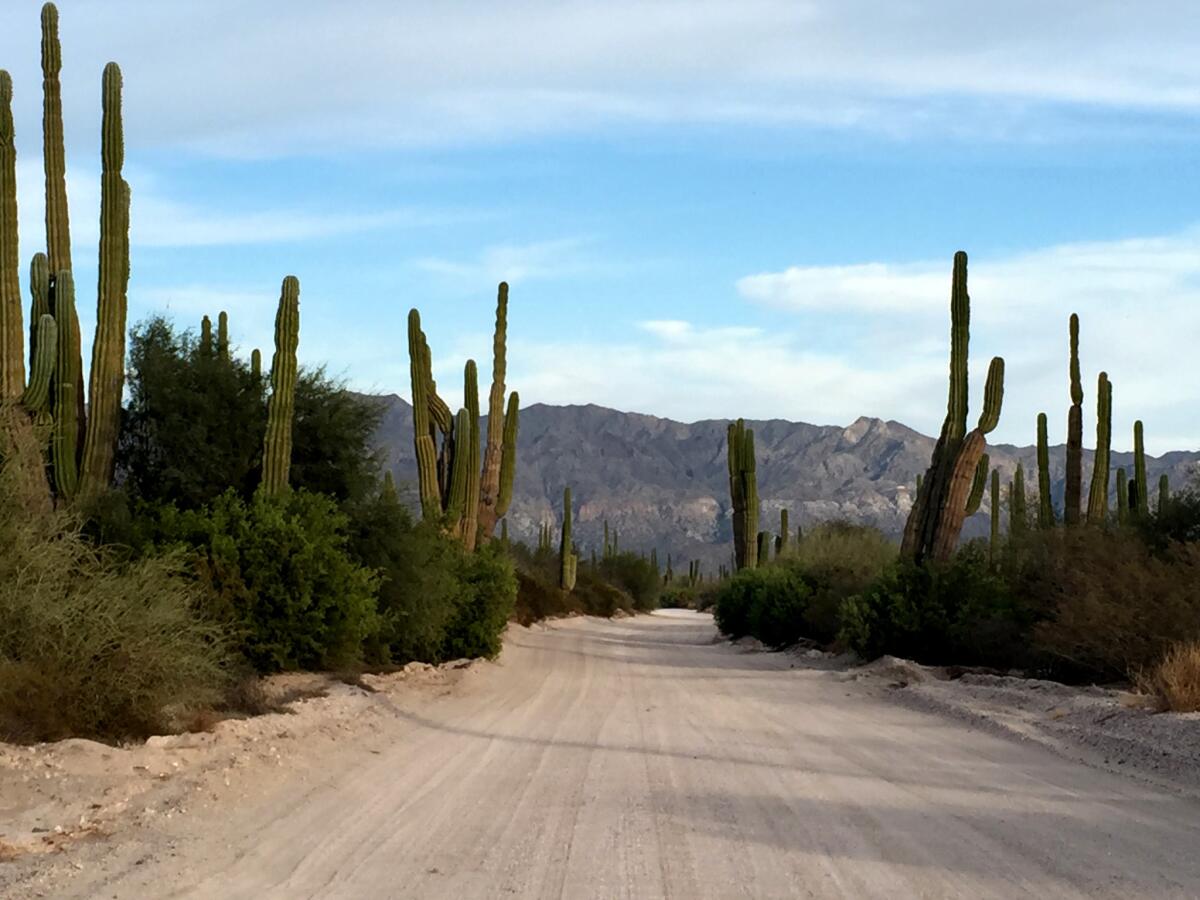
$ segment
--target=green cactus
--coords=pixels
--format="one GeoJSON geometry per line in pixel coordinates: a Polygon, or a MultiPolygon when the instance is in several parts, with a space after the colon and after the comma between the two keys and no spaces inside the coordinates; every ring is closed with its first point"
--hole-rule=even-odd
{"type": "Polygon", "coordinates": [[[1127,472],[1123,466],[1116,469],[1116,493],[1118,516],[1118,523],[1123,526],[1129,524],[1130,514],[1130,500],[1135,494],[1135,486],[1127,482],[1127,472]]]}
{"type": "Polygon", "coordinates": [[[1160,476],[1159,485],[1157,513],[1159,517],[1165,516],[1168,510],[1170,499],[1170,493],[1169,476],[1165,473],[1160,476]]]}
{"type": "Polygon", "coordinates": [[[199,344],[199,352],[202,357],[208,358],[213,355],[213,336],[211,318],[207,315],[202,316],[199,344]]]}
{"type": "Polygon", "coordinates": [[[1072,404],[1069,412],[1066,451],[1064,502],[1064,520],[1066,525],[1077,525],[1081,522],[1082,484],[1083,410],[1082,404],[1084,398],[1079,357],[1079,316],[1073,313],[1070,318],[1070,393],[1072,404]]]}
{"type": "Polygon", "coordinates": [[[489,396],[486,450],[484,454],[480,485],[480,506],[477,516],[480,541],[486,543],[493,535],[496,521],[502,514],[499,510],[503,461],[506,449],[505,432],[506,355],[508,284],[501,281],[498,292],[493,348],[493,376],[489,396]]]}
{"type": "Polygon", "coordinates": [[[1010,534],[1015,535],[1023,534],[1027,530],[1028,518],[1026,501],[1024,466],[1018,463],[1010,489],[1010,534]]]}
{"type": "Polygon", "coordinates": [[[1145,520],[1149,517],[1149,486],[1147,472],[1143,421],[1137,420],[1134,427],[1135,431],[1134,452],[1135,457],[1134,468],[1134,482],[1136,493],[1136,507],[1131,508],[1131,513],[1134,517],[1145,520]]]}
{"type": "Polygon", "coordinates": [[[387,469],[384,474],[382,481],[380,492],[380,496],[386,501],[394,504],[399,503],[399,496],[392,471],[387,469]]]}
{"type": "Polygon", "coordinates": [[[772,542],[770,533],[766,531],[760,531],[757,536],[757,556],[756,565],[761,566],[766,565],[770,560],[770,551],[772,542]]]}
{"type": "Polygon", "coordinates": [[[52,315],[42,315],[38,325],[33,367],[30,372],[30,380],[21,398],[21,405],[31,414],[36,416],[50,412],[51,386],[56,364],[57,354],[58,329],[52,315]]]}
{"type": "Polygon", "coordinates": [[[42,315],[52,315],[52,308],[50,300],[50,277],[47,256],[39,251],[32,259],[30,269],[30,281],[31,305],[29,343],[30,344],[29,365],[31,369],[36,366],[35,358],[38,335],[37,330],[42,315]]]}
{"type": "Polygon", "coordinates": [[[296,385],[298,374],[297,354],[299,341],[299,281],[292,275],[283,280],[275,327],[275,347],[271,375],[272,390],[268,403],[268,420],[264,439],[262,487],[268,496],[280,496],[288,490],[290,472],[296,385]]]}
{"type": "Polygon", "coordinates": [[[780,511],[780,532],[776,541],[776,555],[779,556],[784,554],[788,551],[790,544],[789,510],[785,508],[780,511]]]}
{"type": "Polygon", "coordinates": [[[1088,523],[1096,525],[1104,525],[1108,519],[1111,454],[1112,411],[1113,387],[1106,372],[1101,372],[1098,378],[1097,403],[1097,446],[1094,459],[1093,475],[1090,489],[1088,509],[1088,523]]]}
{"type": "Polygon", "coordinates": [[[1044,412],[1038,415],[1037,447],[1038,480],[1039,496],[1038,519],[1039,527],[1044,529],[1053,527],[1056,522],[1051,493],[1051,483],[1049,463],[1048,418],[1044,412]]]}
{"type": "Polygon", "coordinates": [[[415,447],[418,472],[419,492],[424,520],[435,521],[441,518],[443,511],[438,469],[438,454],[433,423],[430,410],[432,377],[430,356],[426,351],[426,344],[419,313],[416,309],[411,309],[408,320],[408,333],[410,357],[415,447]]]}
{"type": "Polygon", "coordinates": [[[216,345],[218,358],[225,362],[230,361],[230,343],[228,327],[228,316],[226,311],[220,311],[218,319],[217,343],[216,345]]]}
{"type": "Polygon", "coordinates": [[[256,381],[262,378],[262,358],[261,351],[256,347],[251,354],[251,372],[252,376],[256,381]]]}
{"type": "Polygon", "coordinates": [[[907,520],[901,552],[918,563],[929,557],[939,560],[948,559],[955,549],[977,481],[979,461],[986,447],[986,437],[998,424],[1002,408],[1004,384],[1004,361],[997,357],[991,361],[985,388],[983,409],[976,428],[967,434],[968,398],[968,359],[970,303],[967,287],[967,256],[959,251],[954,258],[951,299],[951,348],[949,394],[946,418],[930,466],[921,482],[917,497],[907,520]]]}
{"type": "MultiPolygon", "coordinates": [[[[454,467],[450,477],[450,490],[445,511],[447,521],[450,525],[450,532],[461,539],[463,523],[469,489],[470,477],[468,452],[454,452],[452,455],[454,467]]],[[[457,414],[454,431],[457,439],[469,440],[470,432],[470,413],[463,407],[457,414]]]]}
{"type": "Polygon", "coordinates": [[[116,449],[119,435],[124,373],[125,341],[129,271],[129,188],[123,178],[124,147],[121,105],[122,80],[119,66],[109,62],[103,73],[101,210],[97,320],[89,382],[89,406],[82,460],[81,487],[85,494],[94,495],[108,488],[114,477],[116,449]]]}
{"type": "Polygon", "coordinates": [[[455,454],[466,451],[468,474],[466,504],[463,516],[461,530],[465,549],[470,552],[476,548],[478,540],[481,486],[480,415],[477,366],[473,360],[467,360],[464,372],[464,388],[465,406],[468,416],[468,430],[466,435],[457,435],[454,446],[455,454]]]}
{"type": "Polygon", "coordinates": [[[7,71],[0,70],[0,402],[16,400],[25,390],[25,364],[24,345],[25,339],[19,271],[18,221],[16,170],[16,152],[12,104],[13,93],[11,77],[7,71]]]}
{"type": "Polygon", "coordinates": [[[728,448],[728,462],[736,564],[738,569],[758,567],[759,561],[759,503],[753,429],[746,429],[744,420],[740,419],[728,426],[727,436],[728,448]]]}
{"type": "Polygon", "coordinates": [[[497,514],[502,517],[506,516],[511,504],[514,488],[519,430],[520,400],[519,393],[515,391],[509,395],[507,410],[504,417],[503,448],[499,481],[499,491],[496,507],[497,514]]]}
{"type": "MultiPolygon", "coordinates": [[[[68,502],[74,499],[78,489],[78,431],[76,395],[79,359],[75,352],[69,328],[59,325],[57,331],[56,366],[54,380],[55,399],[53,431],[51,441],[51,455],[56,495],[61,501],[68,502]]],[[[74,283],[70,271],[62,270],[56,274],[54,281],[54,298],[58,320],[70,322],[74,314],[74,283]]]]}
{"type": "Polygon", "coordinates": [[[990,466],[990,456],[985,452],[979,459],[969,495],[967,500],[965,512],[968,517],[976,514],[980,509],[987,484],[987,480],[990,466]]]}
{"type": "Polygon", "coordinates": [[[560,563],[561,567],[560,582],[560,588],[569,593],[575,589],[578,559],[573,549],[572,530],[572,504],[571,491],[569,487],[564,489],[563,508],[563,520],[560,547],[560,563]]]}
{"type": "Polygon", "coordinates": [[[990,533],[989,558],[993,567],[998,566],[1001,537],[1001,482],[999,470],[994,468],[991,473],[990,494],[990,533]]]}

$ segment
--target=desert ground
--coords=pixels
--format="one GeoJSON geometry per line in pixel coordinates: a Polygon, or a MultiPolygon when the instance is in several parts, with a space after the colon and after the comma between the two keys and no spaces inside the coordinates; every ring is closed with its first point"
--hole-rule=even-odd
{"type": "MultiPolygon", "coordinates": [[[[145,746],[116,749],[81,741],[31,748],[4,747],[0,760],[1,895],[13,898],[447,898],[1122,897],[1200,897],[1200,798],[1180,767],[1154,764],[1114,772],[1126,762],[1098,749],[1044,738],[997,715],[954,715],[943,684],[897,664],[851,670],[819,655],[765,653],[719,641],[710,617],[684,611],[617,620],[577,619],[510,631],[500,661],[410,670],[353,684],[332,683],[293,704],[293,713],[219,723],[211,733],[154,739],[145,746]]],[[[1080,715],[1067,696],[1053,696],[1026,717],[1054,723],[1080,715]]],[[[986,707],[984,694],[1013,690],[982,675],[958,694],[986,707]]],[[[1176,718],[1175,732],[1197,737],[1200,721],[1176,718]]]]}

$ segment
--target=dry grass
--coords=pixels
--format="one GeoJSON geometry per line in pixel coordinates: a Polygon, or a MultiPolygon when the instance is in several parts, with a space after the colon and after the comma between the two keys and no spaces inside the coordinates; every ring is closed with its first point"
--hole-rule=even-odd
{"type": "Polygon", "coordinates": [[[1160,702],[1164,710],[1182,713],[1200,712],[1200,640],[1177,645],[1168,652],[1161,662],[1140,676],[1137,682],[1142,690],[1155,696],[1160,702]]]}

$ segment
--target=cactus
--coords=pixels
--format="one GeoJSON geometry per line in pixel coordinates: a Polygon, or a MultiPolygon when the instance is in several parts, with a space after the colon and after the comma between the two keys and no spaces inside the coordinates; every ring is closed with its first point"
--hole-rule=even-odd
{"type": "Polygon", "coordinates": [[[999,470],[994,468],[991,473],[990,494],[990,533],[989,558],[993,568],[998,564],[1001,535],[1001,482],[999,470]]]}
{"type": "MultiPolygon", "coordinates": [[[[450,476],[450,489],[445,510],[446,518],[451,533],[462,539],[463,516],[466,508],[470,477],[468,452],[455,452],[452,454],[454,467],[450,476]]],[[[459,410],[455,422],[454,432],[458,440],[469,440],[470,432],[470,423],[469,412],[464,408],[459,410]]]]}
{"type": "Polygon", "coordinates": [[[213,354],[213,338],[211,318],[207,315],[203,315],[201,322],[201,326],[199,344],[198,349],[201,356],[205,358],[210,358],[213,354]]]}
{"type": "MultiPolygon", "coordinates": [[[[59,324],[57,331],[56,365],[54,380],[55,399],[53,431],[51,441],[51,454],[56,495],[62,501],[69,502],[75,497],[78,487],[77,443],[78,439],[77,405],[75,399],[77,387],[79,358],[75,353],[70,329],[59,324]]],[[[59,322],[70,322],[74,315],[74,283],[70,271],[62,270],[56,274],[54,281],[55,307],[59,322]]]]}
{"type": "Polygon", "coordinates": [[[560,547],[560,563],[561,567],[560,586],[564,591],[569,592],[573,591],[576,582],[577,566],[578,559],[573,550],[572,531],[572,504],[571,491],[568,486],[564,489],[563,508],[563,520],[560,547]]]}
{"type": "Polygon", "coordinates": [[[12,104],[12,81],[8,72],[0,69],[0,402],[13,401],[25,391],[24,329],[19,271],[18,221],[16,171],[16,152],[12,104]]]}
{"type": "Polygon", "coordinates": [[[464,547],[469,553],[475,549],[478,538],[481,484],[478,376],[476,362],[468,359],[464,371],[464,395],[468,429],[465,435],[460,433],[456,435],[454,447],[455,455],[465,452],[468,471],[466,500],[461,529],[464,547]]]}
{"type": "Polygon", "coordinates": [[[972,484],[970,493],[967,500],[965,513],[967,517],[975,515],[979,511],[987,484],[988,475],[990,467],[990,454],[984,453],[979,459],[972,484]]]}
{"type": "Polygon", "coordinates": [[[1113,387],[1105,372],[1101,372],[1098,378],[1097,403],[1097,446],[1094,459],[1093,475],[1090,489],[1088,509],[1088,523],[1102,526],[1107,521],[1110,476],[1112,408],[1113,387]]]}
{"type": "Polygon", "coordinates": [[[33,367],[30,372],[30,380],[21,398],[21,404],[31,414],[36,415],[49,412],[51,397],[51,385],[56,363],[57,353],[58,330],[54,318],[48,314],[41,316],[36,332],[37,337],[34,355],[33,367]]]}
{"type": "Polygon", "coordinates": [[[507,411],[504,418],[503,447],[500,471],[499,491],[496,508],[497,515],[506,516],[510,507],[514,488],[519,427],[520,396],[515,390],[509,395],[507,411]]]}
{"type": "Polygon", "coordinates": [[[392,471],[387,469],[384,474],[382,481],[380,492],[380,496],[386,501],[394,504],[399,503],[399,496],[392,471]]]}
{"type": "Polygon", "coordinates": [[[501,533],[500,539],[502,544],[507,549],[510,545],[510,540],[508,528],[508,522],[507,518],[503,518],[500,523],[501,533]]]}
{"type": "Polygon", "coordinates": [[[30,281],[31,303],[29,342],[30,346],[29,365],[32,370],[36,364],[35,360],[38,336],[37,328],[42,316],[52,314],[50,299],[50,279],[47,256],[39,251],[32,259],[30,269],[30,281]]]}
{"type": "Polygon", "coordinates": [[[224,362],[229,362],[230,358],[230,343],[228,327],[228,316],[226,311],[220,311],[218,319],[217,348],[217,357],[224,362]]]}
{"type": "Polygon", "coordinates": [[[1048,418],[1045,413],[1040,413],[1038,417],[1037,432],[1037,454],[1039,498],[1038,517],[1038,526],[1044,529],[1053,527],[1056,522],[1051,493],[1051,484],[1049,463],[1048,418]]]}
{"type": "Polygon", "coordinates": [[[251,354],[251,372],[252,376],[256,381],[262,378],[262,358],[261,351],[256,347],[251,354]]]}
{"type": "Polygon", "coordinates": [[[129,188],[122,176],[124,149],[121,103],[122,82],[120,69],[114,62],[104,68],[102,102],[102,162],[99,273],[96,328],[89,381],[89,407],[82,461],[81,486],[85,494],[93,495],[107,489],[113,480],[124,382],[125,341],[129,271],[129,188]]]}
{"type": "Polygon", "coordinates": [[[789,510],[785,508],[780,511],[780,532],[776,540],[776,557],[780,556],[788,551],[790,542],[789,514],[789,510]]]}
{"type": "Polygon", "coordinates": [[[986,447],[986,437],[998,424],[1003,403],[1004,361],[998,357],[992,360],[987,377],[983,409],[976,428],[967,434],[968,396],[968,359],[970,303],[967,287],[967,255],[959,251],[954,258],[951,298],[951,347],[949,393],[947,415],[931,461],[908,519],[902,544],[902,554],[919,563],[929,557],[941,561],[949,558],[957,544],[976,482],[979,463],[986,447]]]}
{"type": "Polygon", "coordinates": [[[757,560],[756,565],[760,566],[764,565],[770,561],[770,551],[772,543],[771,534],[766,531],[760,531],[757,537],[757,560]]]}
{"type": "Polygon", "coordinates": [[[745,428],[744,420],[740,419],[728,426],[728,460],[736,565],[738,569],[758,567],[759,559],[759,503],[753,430],[745,428]]]}
{"type": "Polygon", "coordinates": [[[1132,517],[1146,520],[1149,516],[1149,486],[1147,473],[1143,421],[1137,420],[1134,427],[1135,434],[1134,447],[1134,477],[1133,481],[1136,492],[1136,504],[1130,510],[1132,517]]]}
{"type": "Polygon", "coordinates": [[[431,521],[439,519],[443,511],[438,471],[438,453],[430,407],[432,377],[429,357],[418,311],[414,309],[409,312],[408,328],[411,374],[415,448],[418,472],[419,492],[424,520],[431,521]]]}
{"type": "Polygon", "coordinates": [[[299,339],[299,282],[293,275],[283,280],[275,327],[275,346],[271,374],[272,391],[268,404],[268,420],[264,439],[262,487],[268,496],[280,496],[288,489],[290,471],[296,382],[298,373],[297,354],[299,339]]]}
{"type": "Polygon", "coordinates": [[[1116,493],[1118,516],[1118,523],[1123,526],[1129,524],[1131,505],[1136,507],[1136,490],[1135,485],[1127,481],[1127,473],[1124,467],[1119,467],[1116,471],[1116,493]],[[1131,500],[1135,501],[1132,505],[1131,500]]]}
{"type": "Polygon", "coordinates": [[[1026,502],[1025,483],[1025,476],[1023,466],[1018,463],[1010,489],[1010,534],[1015,535],[1023,534],[1026,530],[1028,522],[1026,502]]]}
{"type": "Polygon", "coordinates": [[[1165,516],[1167,512],[1170,500],[1170,493],[1169,476],[1165,473],[1160,476],[1159,485],[1157,513],[1159,517],[1165,516]]]}
{"type": "Polygon", "coordinates": [[[503,461],[507,446],[506,437],[505,397],[508,284],[501,281],[498,292],[495,327],[493,345],[493,377],[489,396],[487,438],[480,484],[480,507],[477,515],[480,541],[484,543],[490,540],[494,532],[495,524],[500,515],[499,507],[503,461]]]}
{"type": "Polygon", "coordinates": [[[1066,472],[1064,494],[1064,520],[1066,525],[1077,525],[1081,520],[1082,487],[1083,393],[1079,355],[1079,315],[1071,314],[1069,327],[1070,339],[1070,393],[1072,402],[1068,419],[1068,434],[1066,448],[1066,472]]]}

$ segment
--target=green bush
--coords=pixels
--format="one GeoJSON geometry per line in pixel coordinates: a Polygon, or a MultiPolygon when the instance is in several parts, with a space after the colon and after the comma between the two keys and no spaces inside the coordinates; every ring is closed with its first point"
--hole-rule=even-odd
{"type": "Polygon", "coordinates": [[[966,546],[946,565],[917,565],[905,560],[896,563],[868,588],[842,605],[840,639],[861,655],[871,659],[886,653],[930,664],[981,664],[1005,667],[1030,663],[1033,658],[1027,641],[1037,615],[1032,605],[1020,602],[1006,580],[991,569],[985,545],[975,542],[966,546]]]}
{"type": "Polygon", "coordinates": [[[732,638],[752,636],[773,647],[782,647],[794,643],[804,636],[804,615],[812,593],[794,567],[770,565],[765,567],[743,570],[722,585],[716,596],[715,619],[721,631],[732,638]]]}
{"type": "Polygon", "coordinates": [[[698,587],[680,583],[672,583],[663,588],[659,596],[659,607],[665,609],[687,609],[694,610],[698,609],[698,587]]]}
{"type": "Polygon", "coordinates": [[[898,553],[897,545],[876,528],[837,521],[817,525],[799,541],[792,544],[789,552],[778,564],[797,570],[811,593],[804,612],[804,636],[822,643],[835,641],[840,628],[840,608],[846,599],[861,592],[880,577],[896,560],[898,553]]]}
{"type": "MultiPolygon", "coordinates": [[[[226,631],[200,614],[202,590],[184,573],[179,556],[150,557],[127,565],[89,543],[68,518],[32,515],[0,517],[0,737],[38,742],[76,736],[115,739],[142,736],[168,729],[188,713],[219,703],[229,683],[233,656],[226,631]]],[[[13,509],[15,477],[7,465],[0,473],[0,508],[13,509]]]]}
{"type": "Polygon", "coordinates": [[[517,578],[513,563],[498,545],[492,544],[463,557],[463,579],[466,589],[466,596],[448,625],[442,652],[443,659],[487,657],[492,658],[499,654],[503,631],[514,612],[517,594],[517,578]]]}
{"type": "Polygon", "coordinates": [[[463,578],[465,554],[460,543],[445,536],[436,525],[416,521],[394,495],[383,492],[350,506],[350,550],[357,561],[379,573],[380,579],[377,602],[379,629],[369,642],[368,658],[377,663],[438,662],[442,657],[448,627],[469,594],[463,578]]]}
{"type": "Polygon", "coordinates": [[[379,579],[373,571],[354,562],[348,551],[348,521],[330,498],[304,491],[292,491],[277,499],[257,494],[248,502],[230,490],[203,510],[179,511],[170,506],[159,507],[155,524],[156,543],[163,546],[182,545],[198,550],[201,576],[210,589],[215,613],[235,626],[245,658],[260,672],[296,669],[332,669],[353,666],[361,662],[364,642],[377,628],[375,596],[379,579]]]}
{"type": "Polygon", "coordinates": [[[623,552],[599,561],[596,568],[598,577],[631,598],[633,609],[642,612],[653,611],[658,605],[658,597],[662,587],[660,574],[648,560],[635,553],[623,552]]]}

